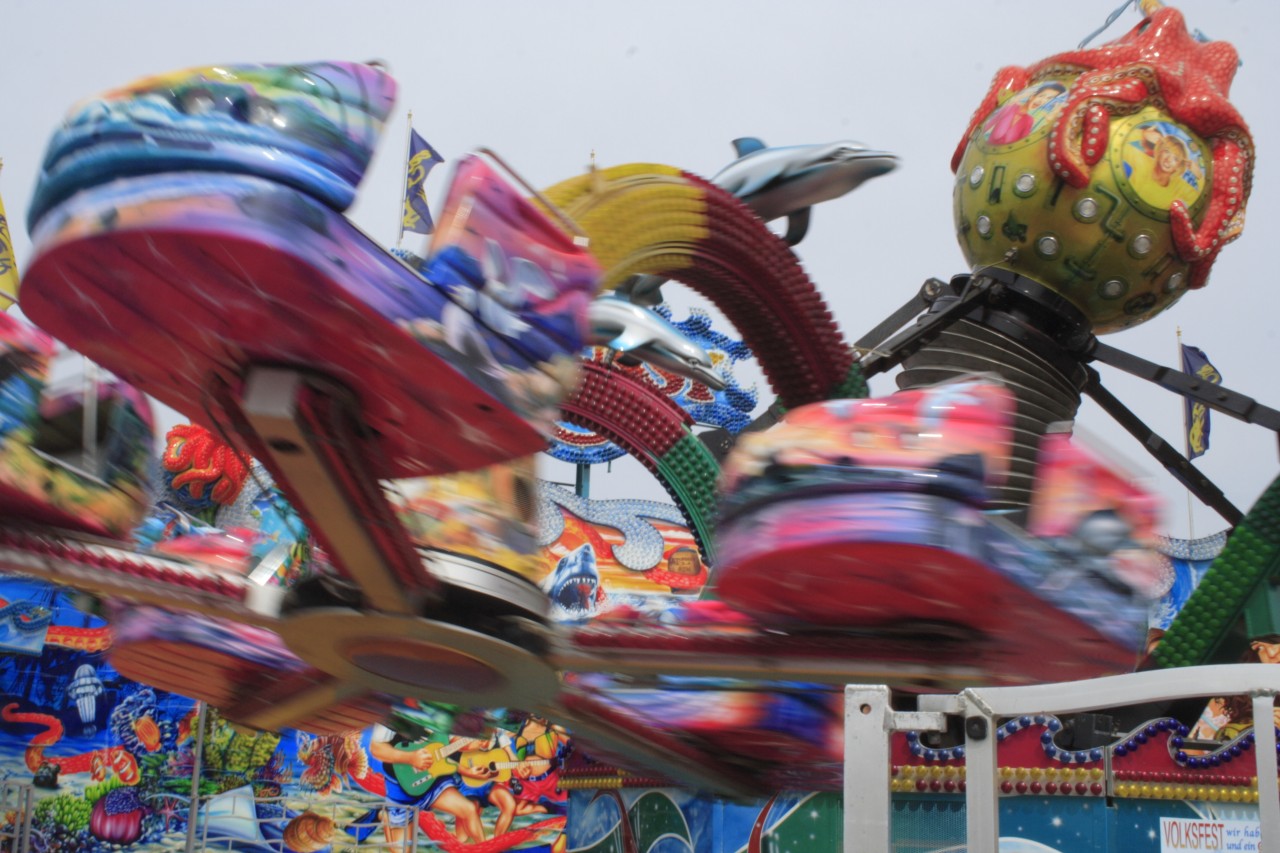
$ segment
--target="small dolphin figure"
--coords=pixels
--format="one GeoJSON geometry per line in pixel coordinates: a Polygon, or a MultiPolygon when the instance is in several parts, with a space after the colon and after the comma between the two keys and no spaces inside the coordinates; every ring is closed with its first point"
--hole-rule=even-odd
{"type": "Polygon", "coordinates": [[[709,356],[704,348],[689,339],[670,322],[655,312],[622,298],[606,296],[592,302],[588,310],[590,328],[589,343],[632,355],[669,371],[701,383],[715,390],[722,390],[726,383],[714,370],[709,356]]]}
{"type": "MultiPolygon", "coordinates": [[[[745,202],[764,222],[786,217],[789,223],[784,238],[789,245],[797,245],[808,232],[812,206],[847,194],[869,179],[885,174],[896,168],[898,160],[895,155],[850,141],[768,148],[759,138],[743,137],[732,142],[739,157],[717,173],[710,181],[745,202]]],[[[652,306],[663,301],[659,289],[666,279],[651,275],[632,276],[617,289],[637,304],[652,306]]]]}
{"type": "Polygon", "coordinates": [[[871,149],[860,143],[850,141],[770,148],[757,138],[743,137],[732,142],[739,157],[714,176],[712,182],[742,200],[764,221],[788,217],[788,228],[785,239],[791,245],[798,244],[807,231],[812,206],[847,194],[868,180],[893,170],[897,165],[897,158],[890,153],[871,149]]]}

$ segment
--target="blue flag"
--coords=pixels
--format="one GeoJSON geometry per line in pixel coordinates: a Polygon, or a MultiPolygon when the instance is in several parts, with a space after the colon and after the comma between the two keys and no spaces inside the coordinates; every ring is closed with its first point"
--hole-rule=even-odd
{"type": "MultiPolygon", "coordinates": [[[[1204,454],[1209,448],[1210,425],[1208,408],[1202,403],[1185,399],[1186,410],[1185,419],[1187,433],[1186,440],[1188,459],[1194,459],[1204,454]]],[[[1208,360],[1206,355],[1198,348],[1181,344],[1182,366],[1184,372],[1212,384],[1221,384],[1222,380],[1220,373],[1208,360]]]]}
{"type": "Polygon", "coordinates": [[[401,233],[407,232],[430,234],[434,231],[434,224],[429,211],[425,191],[425,182],[428,174],[435,165],[443,161],[429,144],[415,131],[411,129],[406,188],[403,206],[401,233]]]}

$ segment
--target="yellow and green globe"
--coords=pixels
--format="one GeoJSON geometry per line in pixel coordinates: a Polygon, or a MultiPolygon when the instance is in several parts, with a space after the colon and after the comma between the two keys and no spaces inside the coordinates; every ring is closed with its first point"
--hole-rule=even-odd
{"type": "Polygon", "coordinates": [[[1089,318],[1096,333],[1112,332],[1144,322],[1174,304],[1188,288],[1190,266],[1176,254],[1169,225],[1169,207],[1176,200],[1183,200],[1197,223],[1208,201],[1213,168],[1210,150],[1202,138],[1155,106],[1147,106],[1129,116],[1112,116],[1106,150],[1083,188],[1072,187],[1050,169],[1050,133],[1069,95],[1071,78],[1041,80],[1004,101],[974,131],[958,167],[954,197],[954,212],[959,242],[971,269],[998,266],[1026,276],[1063,295],[1089,318]]]}

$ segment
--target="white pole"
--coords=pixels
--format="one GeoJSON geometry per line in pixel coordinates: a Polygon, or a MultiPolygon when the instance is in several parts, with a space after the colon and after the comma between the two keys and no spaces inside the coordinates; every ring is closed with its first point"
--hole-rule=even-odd
{"type": "Polygon", "coordinates": [[[403,172],[402,191],[398,200],[397,237],[396,246],[399,250],[402,246],[404,227],[404,210],[405,200],[407,196],[409,180],[408,169],[410,154],[412,134],[412,110],[408,110],[405,149],[405,155],[403,159],[403,172]]]}
{"type": "Polygon", "coordinates": [[[198,702],[197,729],[193,767],[191,795],[188,806],[188,823],[185,849],[186,853],[193,853],[196,848],[195,837],[199,804],[199,794],[202,769],[202,761],[205,730],[207,722],[207,704],[203,702],[198,702]]]}

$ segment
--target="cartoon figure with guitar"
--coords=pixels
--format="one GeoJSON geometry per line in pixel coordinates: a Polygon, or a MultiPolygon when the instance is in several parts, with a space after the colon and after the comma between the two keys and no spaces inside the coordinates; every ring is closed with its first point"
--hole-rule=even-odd
{"type": "Polygon", "coordinates": [[[500,812],[494,824],[494,836],[506,833],[517,813],[517,802],[509,786],[513,768],[520,764],[509,751],[497,745],[498,738],[494,736],[484,747],[474,747],[460,753],[457,760],[458,790],[474,804],[478,813],[486,804],[493,805],[500,812]]]}
{"type": "Polygon", "coordinates": [[[387,841],[403,848],[413,829],[409,822],[413,807],[431,809],[454,817],[456,838],[473,844],[487,839],[480,811],[487,805],[499,809],[493,832],[495,837],[506,833],[517,815],[545,813],[548,809],[526,798],[518,799],[512,790],[528,777],[544,777],[559,764],[540,756],[525,757],[518,753],[510,735],[496,734],[487,739],[453,738],[446,742],[434,739],[434,732],[419,723],[397,718],[393,724],[375,726],[370,735],[370,755],[382,762],[386,793],[384,833],[387,841]]]}
{"type": "Polygon", "coordinates": [[[386,800],[384,832],[387,842],[403,847],[414,827],[409,824],[413,807],[428,808],[451,815],[455,822],[455,835],[460,841],[479,842],[486,840],[477,805],[460,790],[463,781],[458,772],[458,764],[452,756],[474,745],[476,741],[466,738],[453,739],[450,743],[433,742],[431,730],[398,720],[396,730],[380,723],[371,730],[369,751],[372,757],[382,762],[386,788],[386,800]]]}
{"type": "Polygon", "coordinates": [[[567,807],[568,792],[559,789],[560,771],[572,748],[572,741],[565,729],[541,717],[529,715],[521,725],[513,746],[517,759],[517,778],[511,786],[517,798],[517,815],[552,812],[563,814],[567,807]]]}

